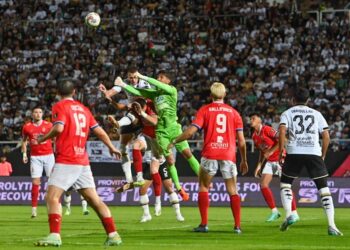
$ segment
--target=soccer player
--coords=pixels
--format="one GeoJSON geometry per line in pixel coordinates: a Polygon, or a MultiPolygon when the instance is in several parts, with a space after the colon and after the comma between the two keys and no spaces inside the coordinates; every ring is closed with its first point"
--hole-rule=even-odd
{"type": "MultiPolygon", "coordinates": [[[[270,126],[262,124],[261,117],[256,113],[250,115],[251,126],[254,130],[252,138],[256,147],[259,151],[259,158],[258,163],[255,170],[255,177],[259,177],[261,174],[261,182],[260,180],[261,191],[266,202],[270,209],[272,210],[271,213],[265,222],[271,222],[277,220],[281,216],[276,206],[272,191],[269,187],[269,185],[274,175],[281,176],[281,167],[279,163],[278,135],[277,131],[270,126]]],[[[296,209],[296,203],[295,198],[293,198],[292,207],[292,212],[298,220],[299,218],[296,209]]]]}
{"type": "Polygon", "coordinates": [[[61,214],[62,210],[59,200],[63,193],[72,187],[76,190],[87,200],[89,205],[96,211],[104,227],[107,234],[105,245],[118,245],[122,242],[120,237],[116,230],[113,218],[109,209],[96,192],[94,180],[89,163],[88,155],[86,149],[86,143],[90,130],[107,146],[111,154],[118,158],[122,155],[113,145],[105,131],[100,127],[88,109],[79,102],[72,99],[75,92],[74,84],[70,81],[65,81],[58,84],[58,94],[63,98],[52,107],[52,117],[54,126],[48,133],[37,139],[39,144],[49,139],[56,137],[56,162],[48,182],[48,188],[46,197],[49,221],[50,233],[47,237],[37,242],[35,246],[59,246],[62,244],[60,235],[62,218],[61,214]]]}
{"type": "MultiPolygon", "coordinates": [[[[157,79],[156,79],[142,75],[138,72],[136,73],[139,78],[144,80],[151,84],[156,89],[137,89],[123,82],[119,76],[115,81],[115,85],[121,86],[127,91],[135,95],[143,96],[152,100],[156,108],[158,118],[158,122],[156,128],[156,136],[159,146],[161,147],[162,153],[166,158],[168,165],[168,169],[177,190],[184,201],[188,200],[189,196],[180,184],[175,165],[175,160],[173,154],[166,148],[172,140],[182,133],[181,125],[177,121],[177,91],[175,87],[170,85],[172,81],[172,75],[163,71],[159,71],[157,79]]],[[[178,152],[182,154],[188,162],[194,172],[198,175],[200,166],[197,160],[193,155],[186,140],[181,142],[176,144],[175,146],[178,152]]]]}
{"type": "Polygon", "coordinates": [[[309,95],[309,91],[304,88],[297,88],[294,94],[294,106],[282,113],[280,121],[279,132],[279,151],[280,149],[279,161],[283,162],[283,150],[286,145],[287,155],[284,162],[281,179],[281,197],[283,206],[286,212],[286,219],[280,227],[281,232],[287,230],[289,226],[296,222],[295,216],[291,213],[292,193],[291,187],[295,178],[297,178],[304,167],[306,168],[310,178],[314,181],[318,190],[325,213],[328,220],[328,235],[340,236],[343,235],[336,227],[334,219],[334,207],[331,193],[327,185],[327,179],[328,173],[324,161],[330,141],[328,125],[321,113],[307,106],[309,95]],[[321,134],[322,140],[322,148],[319,143],[319,134],[321,134]],[[287,134],[289,142],[285,142],[287,134]]]}
{"type": "MultiPolygon", "coordinates": [[[[155,137],[155,127],[158,121],[158,118],[155,112],[153,103],[149,100],[145,100],[144,98],[138,97],[131,105],[131,111],[136,118],[137,121],[141,124],[142,128],[142,133],[138,135],[136,139],[132,142],[133,152],[133,161],[136,173],[138,179],[143,178],[142,157],[143,159],[141,151],[145,151],[149,147],[152,153],[151,166],[151,175],[155,192],[156,197],[156,201],[155,205],[156,215],[160,214],[161,207],[160,203],[161,185],[161,177],[159,173],[159,161],[164,158],[160,152],[160,148],[155,137]]],[[[118,123],[113,117],[109,116],[109,120],[114,124],[118,123]]]]}
{"type": "MultiPolygon", "coordinates": [[[[135,139],[135,133],[140,130],[140,126],[135,126],[134,122],[135,118],[129,112],[118,121],[117,128],[120,129],[120,148],[122,155],[122,166],[127,182],[129,183],[133,182],[133,179],[131,171],[131,162],[128,153],[128,146],[133,139],[135,139]]],[[[126,111],[128,110],[128,106],[124,104],[114,102],[111,97],[123,91],[120,86],[114,86],[110,89],[108,91],[102,83],[99,86],[100,91],[104,94],[106,98],[116,109],[126,111]]],[[[150,85],[145,81],[141,79],[137,76],[137,69],[134,67],[130,67],[127,74],[129,83],[136,88],[150,88],[150,85]]],[[[141,176],[137,176],[137,179],[133,186],[141,186],[145,183],[141,176]]],[[[136,97],[127,92],[128,102],[132,103],[136,97]]]]}
{"type": "Polygon", "coordinates": [[[32,111],[32,122],[28,122],[23,126],[22,133],[23,138],[22,141],[21,150],[23,158],[23,163],[28,163],[27,148],[28,142],[30,146],[30,166],[32,182],[31,199],[32,211],[31,218],[35,218],[37,215],[37,209],[39,193],[40,186],[41,182],[40,180],[42,176],[44,169],[45,171],[45,175],[49,177],[55,162],[53,151],[52,143],[51,139],[46,141],[39,144],[37,142],[37,137],[41,135],[46,134],[52,128],[52,124],[50,122],[43,120],[43,110],[39,107],[34,107],[32,111]]]}
{"type": "Polygon", "coordinates": [[[240,234],[242,232],[240,226],[240,197],[237,190],[236,181],[237,176],[236,157],[236,136],[238,141],[238,146],[241,157],[240,170],[244,176],[248,171],[248,167],[246,153],[246,145],[243,130],[243,123],[240,114],[232,107],[224,103],[224,98],[226,94],[226,88],[222,83],[216,82],[210,86],[211,95],[213,102],[200,108],[197,113],[195,118],[190,127],[180,135],[174,139],[168,147],[168,150],[178,143],[188,139],[199,130],[204,130],[204,144],[202,152],[201,165],[199,176],[199,186],[198,203],[201,216],[201,222],[199,226],[194,228],[194,232],[208,232],[208,219],[209,197],[208,193],[212,179],[219,167],[225,181],[226,189],[230,196],[231,209],[234,217],[234,233],[240,234]]]}
{"type": "MultiPolygon", "coordinates": [[[[73,189],[74,188],[70,188],[69,190],[64,193],[63,197],[64,205],[66,208],[65,215],[70,215],[71,213],[71,193],[73,189]]],[[[83,196],[81,194],[80,196],[82,208],[82,211],[83,215],[89,215],[90,211],[87,208],[87,202],[83,196]]]]}
{"type": "MultiPolygon", "coordinates": [[[[185,220],[181,213],[179,201],[177,194],[173,191],[173,184],[167,170],[166,162],[163,156],[163,160],[160,163],[159,172],[165,189],[169,196],[169,200],[173,207],[175,212],[176,218],[180,223],[185,220]]],[[[140,203],[143,210],[143,214],[140,221],[142,223],[149,221],[152,219],[149,209],[149,199],[147,191],[152,182],[152,179],[150,173],[153,170],[147,167],[142,170],[144,171],[145,185],[142,186],[139,191],[140,195],[140,203]]],[[[161,213],[160,207],[161,209],[160,192],[158,195],[155,191],[156,200],[155,207],[155,215],[160,217],[161,213]],[[157,201],[158,197],[159,201],[157,201]]],[[[151,164],[146,166],[154,167],[152,165],[153,158],[151,164]]]]}

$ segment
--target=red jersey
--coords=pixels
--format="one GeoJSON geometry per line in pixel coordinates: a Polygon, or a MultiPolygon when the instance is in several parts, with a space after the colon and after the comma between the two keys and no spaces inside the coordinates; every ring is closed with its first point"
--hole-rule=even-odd
{"type": "Polygon", "coordinates": [[[204,144],[202,152],[202,156],[209,159],[220,160],[229,160],[236,163],[236,131],[243,131],[243,124],[241,116],[235,109],[228,105],[221,102],[214,102],[212,103],[201,107],[197,113],[196,117],[192,124],[198,128],[204,130],[204,144]]]}
{"type": "Polygon", "coordinates": [[[22,134],[24,138],[26,137],[29,139],[30,151],[31,156],[39,156],[53,154],[52,140],[51,139],[47,140],[46,141],[39,144],[37,142],[37,138],[39,135],[43,135],[48,133],[52,127],[52,123],[42,120],[40,124],[38,125],[32,122],[29,122],[24,125],[22,130],[22,134]]]}
{"type": "MultiPolygon", "coordinates": [[[[155,132],[155,126],[151,125],[145,124],[145,122],[143,122],[143,126],[142,133],[152,138],[154,138],[156,137],[155,132]]],[[[156,114],[155,112],[155,108],[153,102],[151,100],[147,100],[147,106],[145,112],[148,115],[152,116],[156,114]]]]}
{"type": "Polygon", "coordinates": [[[10,163],[6,161],[4,162],[0,162],[0,176],[10,176],[12,172],[12,167],[11,163],[10,163]]]}
{"type": "MultiPolygon", "coordinates": [[[[263,125],[260,130],[259,132],[254,131],[252,137],[253,140],[255,145],[260,151],[264,152],[268,149],[272,148],[274,146],[278,143],[278,136],[277,131],[273,128],[269,126],[265,125],[263,125]]],[[[279,159],[279,151],[277,148],[276,151],[266,160],[271,161],[278,161],[279,159]]]]}
{"type": "Polygon", "coordinates": [[[56,163],[60,163],[74,165],[89,165],[88,155],[86,149],[86,143],[89,134],[89,130],[99,126],[88,108],[81,104],[81,103],[70,98],[68,98],[60,101],[52,107],[52,118],[54,124],[60,124],[64,125],[64,131],[56,137],[56,163]]]}

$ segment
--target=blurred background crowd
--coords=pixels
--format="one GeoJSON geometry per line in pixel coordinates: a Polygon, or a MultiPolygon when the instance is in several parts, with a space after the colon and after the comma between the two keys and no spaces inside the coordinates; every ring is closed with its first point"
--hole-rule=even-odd
{"type": "MultiPolygon", "coordinates": [[[[258,111],[266,122],[277,128],[280,114],[290,105],[290,97],[295,86],[306,86],[311,92],[310,106],[322,112],[329,124],[332,139],[350,139],[350,90],[349,86],[350,38],[350,16],[345,12],[329,13],[319,22],[313,14],[307,14],[306,10],[334,9],[343,8],[347,1],[286,1],[282,3],[270,3],[266,1],[194,0],[125,1],[119,0],[46,0],[28,1],[0,0],[0,141],[20,139],[22,126],[30,117],[31,109],[39,104],[44,108],[46,117],[50,120],[50,110],[53,103],[57,101],[55,88],[58,81],[73,78],[78,87],[77,98],[87,105],[110,133],[111,138],[116,138],[106,121],[106,115],[117,113],[104,99],[97,88],[100,81],[110,87],[117,75],[126,78],[127,67],[135,64],[143,75],[155,76],[158,70],[172,71],[176,77],[174,84],[178,90],[178,118],[183,127],[188,126],[199,107],[210,100],[209,87],[213,81],[222,81],[228,87],[227,102],[241,113],[245,121],[246,135],[250,137],[249,114],[258,111]],[[103,19],[102,24],[97,30],[89,29],[84,23],[84,16],[91,11],[97,11],[103,19]]],[[[350,150],[350,142],[335,142],[331,145],[333,150],[350,150]]],[[[126,102],[126,96],[122,93],[116,97],[118,101],[126,102]]]]}

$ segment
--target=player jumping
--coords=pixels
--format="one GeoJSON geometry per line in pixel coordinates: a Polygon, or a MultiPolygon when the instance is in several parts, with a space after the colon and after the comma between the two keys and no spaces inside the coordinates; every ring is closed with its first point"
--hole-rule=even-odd
{"type": "MultiPolygon", "coordinates": [[[[153,78],[141,75],[139,72],[136,73],[138,77],[150,83],[156,89],[137,89],[123,82],[119,76],[115,81],[115,85],[121,86],[127,91],[135,95],[143,96],[152,100],[156,108],[158,119],[158,123],[156,127],[156,136],[158,143],[162,150],[163,155],[165,156],[168,164],[168,169],[177,190],[185,201],[189,199],[189,195],[182,188],[180,184],[175,165],[175,160],[173,155],[167,148],[168,144],[182,132],[181,126],[177,121],[177,91],[175,87],[170,85],[172,78],[170,74],[163,71],[159,71],[157,80],[153,78]]],[[[198,176],[199,173],[199,164],[197,160],[193,155],[190,149],[187,141],[183,141],[175,145],[176,149],[185,157],[192,169],[198,176]]]]}

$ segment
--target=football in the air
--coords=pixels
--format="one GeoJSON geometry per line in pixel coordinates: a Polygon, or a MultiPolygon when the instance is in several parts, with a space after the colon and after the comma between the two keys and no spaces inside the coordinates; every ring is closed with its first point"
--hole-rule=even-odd
{"type": "Polygon", "coordinates": [[[98,13],[94,12],[90,12],[90,13],[86,15],[85,20],[85,22],[88,26],[93,27],[98,27],[101,21],[100,15],[98,13]]]}

